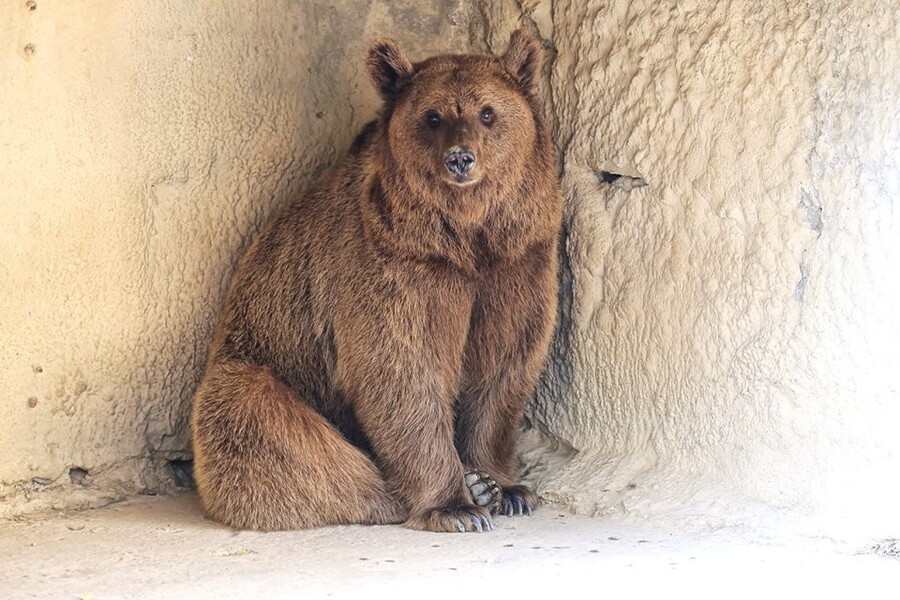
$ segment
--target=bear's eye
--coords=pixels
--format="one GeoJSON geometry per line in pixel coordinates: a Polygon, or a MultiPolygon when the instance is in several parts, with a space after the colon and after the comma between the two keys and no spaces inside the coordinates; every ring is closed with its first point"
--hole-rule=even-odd
{"type": "Polygon", "coordinates": [[[425,118],[426,124],[432,129],[436,129],[440,125],[441,121],[440,117],[437,112],[433,111],[427,111],[425,118]]]}
{"type": "Polygon", "coordinates": [[[495,117],[495,113],[491,107],[484,107],[480,113],[480,119],[483,124],[487,125],[491,125],[494,121],[495,117]]]}

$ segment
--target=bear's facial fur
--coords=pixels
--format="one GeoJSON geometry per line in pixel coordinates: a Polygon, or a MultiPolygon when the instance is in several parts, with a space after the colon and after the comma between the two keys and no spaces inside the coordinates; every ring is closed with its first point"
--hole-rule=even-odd
{"type": "Polygon", "coordinates": [[[521,148],[533,145],[535,125],[528,103],[514,87],[499,64],[489,59],[468,56],[441,59],[421,65],[413,77],[415,84],[399,97],[390,118],[389,142],[393,155],[407,162],[403,166],[406,172],[417,174],[431,184],[442,184],[455,188],[473,187],[492,178],[507,180],[511,173],[520,173],[527,168],[521,148]],[[465,171],[448,167],[448,157],[452,159],[452,152],[465,152],[473,161],[465,171]]]}
{"type": "Polygon", "coordinates": [[[532,98],[535,74],[540,65],[541,48],[530,35],[521,30],[513,34],[508,52],[500,58],[466,55],[439,56],[414,64],[409,61],[398,44],[391,40],[378,40],[370,48],[367,60],[370,77],[385,102],[381,117],[386,120],[388,149],[401,170],[411,179],[411,187],[422,189],[442,189],[460,205],[485,203],[490,197],[503,196],[501,186],[528,176],[534,158],[521,149],[535,146],[536,126],[532,98]]]}

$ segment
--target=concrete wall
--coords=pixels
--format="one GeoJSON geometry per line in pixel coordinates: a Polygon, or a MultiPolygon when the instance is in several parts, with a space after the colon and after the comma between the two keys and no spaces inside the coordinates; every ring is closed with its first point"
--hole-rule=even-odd
{"type": "Polygon", "coordinates": [[[189,458],[187,418],[220,298],[236,257],[274,207],[309,184],[343,154],[360,126],[373,116],[378,103],[362,69],[365,44],[378,35],[402,39],[413,58],[469,47],[468,17],[461,2],[446,0],[415,2],[360,0],[297,2],[226,1],[218,2],[86,3],[49,0],[1,0],[0,9],[0,391],[0,515],[38,506],[91,504],[127,491],[162,492],[172,483],[168,460],[189,458]]]}
{"type": "Polygon", "coordinates": [[[552,59],[542,83],[548,114],[559,148],[568,207],[561,322],[553,361],[530,413],[529,476],[545,497],[587,514],[619,513],[705,522],[746,518],[762,506],[841,518],[865,516],[884,528],[897,503],[899,373],[897,297],[900,88],[900,2],[807,3],[496,0],[427,2],[167,3],[86,9],[71,3],[37,0],[37,8],[3,0],[0,11],[0,290],[0,492],[2,513],[51,504],[91,503],[130,490],[165,491],[171,480],[168,460],[188,458],[186,416],[219,299],[235,259],[272,207],[304,187],[338,158],[377,104],[359,66],[365,41],[382,34],[400,38],[417,58],[444,50],[504,50],[510,30],[524,23],[543,38],[552,59]],[[631,175],[605,184],[601,171],[631,175]]]}

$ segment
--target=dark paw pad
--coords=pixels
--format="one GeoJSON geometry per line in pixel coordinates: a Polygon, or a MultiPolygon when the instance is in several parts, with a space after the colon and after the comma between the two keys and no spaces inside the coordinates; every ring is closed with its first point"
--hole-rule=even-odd
{"type": "Polygon", "coordinates": [[[531,516],[534,509],[539,503],[536,495],[525,486],[517,485],[502,488],[502,497],[499,509],[499,513],[506,516],[525,515],[531,516]]]}
{"type": "Polygon", "coordinates": [[[468,471],[465,475],[465,482],[470,491],[474,502],[479,506],[487,508],[492,514],[496,513],[500,506],[501,498],[501,490],[493,478],[486,473],[476,469],[468,471]]]}

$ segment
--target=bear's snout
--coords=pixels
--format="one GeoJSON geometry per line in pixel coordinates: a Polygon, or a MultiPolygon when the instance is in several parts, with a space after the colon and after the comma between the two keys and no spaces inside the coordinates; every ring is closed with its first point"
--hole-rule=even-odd
{"type": "Polygon", "coordinates": [[[455,146],[448,149],[444,156],[444,164],[448,171],[453,174],[459,176],[463,176],[469,173],[474,165],[476,160],[474,152],[469,148],[465,146],[455,146]]]}

